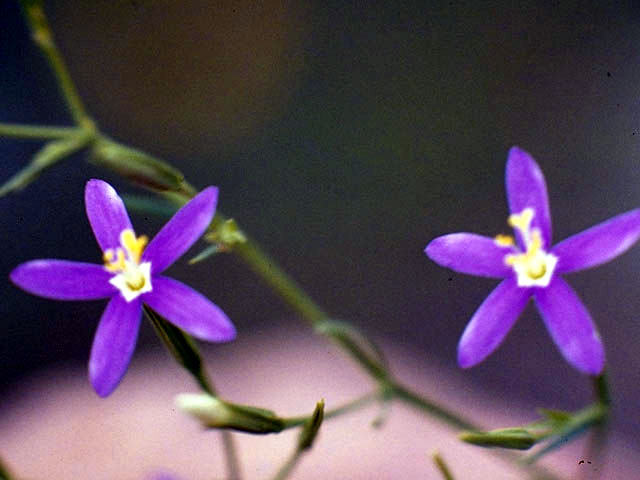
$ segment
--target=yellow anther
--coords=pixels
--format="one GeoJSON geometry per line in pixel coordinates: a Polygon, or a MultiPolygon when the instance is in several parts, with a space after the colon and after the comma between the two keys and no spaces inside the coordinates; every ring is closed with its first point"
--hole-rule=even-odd
{"type": "Polygon", "coordinates": [[[511,247],[515,245],[515,242],[513,237],[508,235],[500,234],[498,234],[494,239],[495,243],[500,246],[507,247],[511,247]]]}
{"type": "Polygon", "coordinates": [[[137,264],[139,263],[143,251],[148,241],[147,237],[143,235],[137,238],[132,230],[126,229],[121,232],[120,239],[121,244],[126,250],[128,254],[129,260],[137,264]]]}
{"type": "Polygon", "coordinates": [[[513,214],[509,216],[508,221],[509,225],[523,233],[528,231],[530,227],[530,224],[534,216],[534,212],[532,208],[526,208],[519,214],[513,214]]]}
{"type": "Polygon", "coordinates": [[[105,263],[105,267],[108,271],[115,272],[121,271],[125,269],[125,254],[121,249],[117,249],[117,258],[115,261],[113,260],[114,256],[113,250],[109,249],[103,253],[103,258],[105,263]]]}

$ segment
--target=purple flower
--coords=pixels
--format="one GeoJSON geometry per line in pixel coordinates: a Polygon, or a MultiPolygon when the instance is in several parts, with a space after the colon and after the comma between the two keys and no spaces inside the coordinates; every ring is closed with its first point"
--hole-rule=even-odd
{"type": "Polygon", "coordinates": [[[469,233],[458,233],[437,237],[426,246],[425,253],[436,263],[462,273],[504,279],[480,306],[466,327],[458,344],[458,362],[462,368],[470,367],[482,361],[498,347],[528,302],[533,297],[552,339],[568,362],[583,372],[596,375],[602,371],[604,364],[604,351],[600,337],[587,310],[577,295],[561,275],[600,265],[613,259],[631,247],[640,238],[640,209],[629,211],[571,237],[551,247],[551,219],[545,180],[540,168],[530,154],[514,146],[509,153],[506,169],[506,187],[510,211],[509,224],[515,229],[516,239],[499,234],[495,239],[469,233]]]}
{"type": "Polygon", "coordinates": [[[87,215],[97,241],[103,252],[104,265],[46,259],[29,261],[18,266],[10,273],[10,278],[17,286],[35,295],[60,300],[87,300],[110,298],[99,324],[93,343],[89,363],[89,378],[96,392],[103,397],[109,395],[121,380],[129,364],[137,339],[143,302],[175,325],[197,338],[214,342],[228,341],[235,337],[235,328],[222,310],[193,289],[161,274],[181,256],[204,232],[214,215],[218,194],[217,187],[208,187],[178,211],[148,244],[145,236],[136,237],[122,200],[108,183],[100,180],[89,180],[85,190],[85,203],[87,215]]]}

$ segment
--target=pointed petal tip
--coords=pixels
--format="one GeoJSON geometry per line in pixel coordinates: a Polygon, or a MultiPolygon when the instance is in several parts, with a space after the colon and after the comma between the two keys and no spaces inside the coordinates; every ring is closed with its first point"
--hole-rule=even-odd
{"type": "Polygon", "coordinates": [[[110,197],[114,195],[118,196],[115,188],[104,180],[92,178],[87,181],[85,185],[85,201],[88,199],[92,199],[91,195],[98,195],[110,197]]]}
{"type": "Polygon", "coordinates": [[[95,392],[100,398],[105,398],[111,395],[116,388],[117,384],[112,386],[106,385],[101,384],[100,382],[96,381],[90,379],[95,392]]]}
{"type": "Polygon", "coordinates": [[[478,364],[480,360],[474,360],[470,354],[466,352],[459,348],[458,350],[457,359],[459,367],[463,369],[468,369],[478,364]]]}
{"type": "Polygon", "coordinates": [[[203,190],[180,209],[164,226],[150,242],[143,254],[143,261],[151,261],[153,274],[160,273],[169,267],[193,245],[205,231],[214,217],[218,198],[218,188],[212,186],[203,190]]]}
{"type": "Polygon", "coordinates": [[[153,291],[145,294],[143,300],[148,306],[162,316],[168,321],[198,339],[211,342],[225,342],[233,340],[236,335],[235,327],[222,309],[195,290],[182,283],[168,277],[158,276],[154,278],[154,286],[153,291]]]}

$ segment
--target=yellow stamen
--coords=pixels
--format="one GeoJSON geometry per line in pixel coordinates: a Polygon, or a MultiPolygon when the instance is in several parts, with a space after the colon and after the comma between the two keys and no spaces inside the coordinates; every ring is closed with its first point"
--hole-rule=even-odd
{"type": "Polygon", "coordinates": [[[507,247],[511,247],[515,245],[515,242],[513,237],[508,235],[500,234],[498,234],[494,239],[495,243],[500,246],[507,247]]]}
{"type": "Polygon", "coordinates": [[[148,241],[147,237],[143,235],[137,238],[132,230],[128,229],[121,232],[120,239],[122,245],[127,251],[130,260],[138,264],[140,260],[143,251],[148,241]]]}
{"type": "Polygon", "coordinates": [[[532,237],[530,242],[527,247],[526,256],[530,259],[534,257],[541,249],[542,243],[541,235],[539,230],[535,229],[532,233],[532,237]]]}
{"type": "Polygon", "coordinates": [[[105,264],[105,268],[109,271],[114,272],[122,271],[126,268],[125,261],[125,255],[122,249],[117,249],[117,258],[114,262],[114,253],[112,249],[107,249],[103,255],[103,259],[105,264]]]}
{"type": "Polygon", "coordinates": [[[513,214],[509,216],[508,221],[509,225],[523,233],[528,232],[530,227],[530,224],[534,216],[534,212],[532,208],[526,208],[519,214],[513,214]]]}

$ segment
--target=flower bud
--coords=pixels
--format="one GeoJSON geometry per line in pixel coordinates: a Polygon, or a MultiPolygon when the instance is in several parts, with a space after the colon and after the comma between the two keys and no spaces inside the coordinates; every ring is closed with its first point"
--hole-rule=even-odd
{"type": "Polygon", "coordinates": [[[486,447],[500,447],[504,448],[525,450],[530,448],[536,443],[536,439],[530,432],[523,428],[517,427],[515,428],[509,428],[493,430],[488,432],[477,432],[469,431],[463,432],[458,436],[462,441],[476,445],[486,447]]]}
{"type": "Polygon", "coordinates": [[[204,393],[196,394],[183,393],[175,397],[175,403],[183,411],[197,418],[207,428],[229,429],[258,434],[275,433],[282,431],[284,427],[284,421],[273,412],[268,410],[250,406],[239,405],[226,402],[216,397],[204,393]]]}
{"type": "Polygon", "coordinates": [[[300,451],[308,449],[311,447],[316,437],[324,418],[324,400],[322,400],[317,403],[313,413],[309,419],[305,423],[300,434],[298,441],[298,448],[300,451]]]}
{"type": "Polygon", "coordinates": [[[168,164],[157,159],[139,150],[124,146],[106,138],[101,138],[95,142],[91,152],[91,160],[94,164],[105,167],[134,182],[159,191],[180,191],[184,186],[184,177],[182,173],[168,164]]]}

